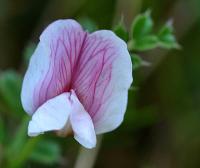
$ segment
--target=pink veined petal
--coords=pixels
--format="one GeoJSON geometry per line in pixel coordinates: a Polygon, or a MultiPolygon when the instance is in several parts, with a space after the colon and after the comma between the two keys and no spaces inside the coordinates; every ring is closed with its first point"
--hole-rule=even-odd
{"type": "Polygon", "coordinates": [[[82,29],[80,25],[76,21],[68,19],[70,20],[59,20],[54,22],[47,27],[44,31],[40,37],[40,41],[30,61],[29,66],[24,79],[22,89],[21,97],[23,106],[26,112],[33,114],[37,109],[40,106],[48,100],[64,92],[70,91],[71,87],[71,83],[75,69],[74,67],[77,61],[84,41],[87,34],[82,29]]]}
{"type": "Polygon", "coordinates": [[[57,130],[61,130],[66,124],[68,120],[70,114],[72,110],[72,104],[70,100],[70,93],[64,93],[54,98],[49,100],[37,109],[37,111],[33,114],[32,119],[29,123],[28,130],[28,135],[31,136],[36,136],[43,133],[47,131],[57,130]]]}
{"type": "MultiPolygon", "coordinates": [[[[97,134],[107,132],[112,130],[119,126],[123,119],[127,103],[128,89],[132,82],[132,66],[130,56],[128,52],[126,43],[124,42],[113,33],[105,30],[95,32],[90,35],[84,32],[78,23],[72,20],[60,20],[51,24],[42,34],[37,48],[31,59],[23,84],[22,91],[22,103],[25,110],[30,114],[32,114],[47,101],[65,92],[69,92],[71,89],[75,90],[78,99],[88,113],[94,124],[95,130],[97,134]]],[[[76,113],[80,115],[82,114],[89,124],[89,118],[83,113],[76,113]]]]}
{"type": "Polygon", "coordinates": [[[124,114],[126,110],[128,94],[128,90],[132,82],[132,65],[129,53],[128,52],[126,43],[116,36],[113,32],[105,30],[101,30],[93,33],[86,39],[83,51],[80,60],[81,63],[77,70],[76,78],[73,85],[80,100],[92,118],[95,128],[96,133],[98,134],[110,131],[114,129],[120,125],[123,120],[124,114]]]}
{"type": "Polygon", "coordinates": [[[79,101],[75,94],[72,94],[71,99],[71,100],[73,103],[74,104],[73,109],[70,115],[70,121],[74,134],[74,138],[82,145],[87,148],[92,148],[96,146],[96,136],[93,123],[91,118],[87,111],[86,112],[84,108],[82,105],[79,101]]]}
{"type": "Polygon", "coordinates": [[[25,111],[30,114],[34,114],[32,113],[35,112],[36,108],[34,105],[34,91],[36,87],[42,79],[44,79],[49,67],[50,60],[48,55],[48,51],[46,51],[44,46],[40,43],[39,43],[34,53],[31,58],[28,69],[25,75],[22,87],[21,98],[22,104],[25,111]]]}

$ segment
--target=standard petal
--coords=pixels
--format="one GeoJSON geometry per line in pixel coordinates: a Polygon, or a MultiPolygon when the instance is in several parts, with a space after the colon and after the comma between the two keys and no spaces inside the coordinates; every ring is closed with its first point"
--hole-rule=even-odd
{"type": "Polygon", "coordinates": [[[23,107],[26,112],[30,114],[33,114],[34,111],[35,113],[36,107],[34,104],[34,92],[41,80],[45,78],[45,74],[47,74],[49,68],[50,60],[48,54],[49,56],[49,54],[42,45],[43,44],[39,43],[34,53],[31,58],[28,69],[25,75],[23,82],[21,94],[21,99],[23,107]]]}
{"type": "Polygon", "coordinates": [[[71,88],[71,83],[73,79],[73,75],[72,75],[76,68],[75,67],[84,41],[87,35],[82,29],[80,25],[76,22],[72,20],[58,20],[49,25],[40,36],[40,41],[38,45],[36,50],[31,58],[29,66],[25,76],[23,84],[21,97],[23,106],[26,112],[33,114],[37,109],[40,106],[48,100],[64,92],[68,92],[71,88]]]}
{"type": "Polygon", "coordinates": [[[101,30],[103,31],[98,31],[89,35],[86,40],[80,58],[80,64],[77,69],[77,71],[74,82],[72,86],[76,93],[79,99],[89,113],[93,121],[95,128],[97,134],[106,132],[110,131],[114,129],[120,125],[123,119],[127,104],[128,90],[132,82],[132,65],[130,56],[127,47],[126,43],[119,38],[111,31],[101,30]]]}
{"type": "Polygon", "coordinates": [[[70,99],[70,93],[64,93],[54,98],[49,100],[40,107],[39,107],[37,111],[33,114],[32,119],[29,123],[28,130],[28,135],[31,136],[36,136],[43,133],[47,131],[57,130],[61,130],[66,124],[68,120],[69,116],[70,113],[72,109],[72,105],[70,99]]]}
{"type": "Polygon", "coordinates": [[[124,42],[113,33],[105,30],[95,32],[90,35],[84,32],[77,22],[70,20],[60,20],[51,24],[42,34],[40,38],[40,42],[34,54],[31,59],[30,64],[23,83],[22,92],[22,103],[25,110],[30,114],[32,114],[48,100],[53,98],[65,92],[69,92],[71,89],[75,90],[78,99],[89,114],[92,119],[96,133],[101,133],[110,131],[119,126],[123,119],[127,103],[128,90],[132,82],[132,66],[130,56],[128,52],[126,43],[124,42]]]}
{"type": "Polygon", "coordinates": [[[83,106],[79,101],[75,94],[73,93],[72,92],[71,99],[71,100],[73,104],[73,109],[70,115],[70,121],[74,134],[74,138],[82,145],[87,148],[92,148],[96,146],[96,136],[93,123],[91,118],[89,114],[85,110],[83,106]]]}

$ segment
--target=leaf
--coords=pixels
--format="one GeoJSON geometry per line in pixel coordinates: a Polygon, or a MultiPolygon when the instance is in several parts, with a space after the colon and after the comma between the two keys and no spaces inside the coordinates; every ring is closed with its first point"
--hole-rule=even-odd
{"type": "Polygon", "coordinates": [[[27,140],[27,131],[29,119],[26,115],[22,120],[20,125],[18,129],[17,128],[16,133],[13,139],[9,145],[7,149],[7,153],[6,151],[7,157],[12,159],[12,156],[15,155],[16,155],[21,151],[25,144],[27,140]]]}
{"type": "Polygon", "coordinates": [[[132,25],[132,38],[130,42],[129,40],[128,46],[131,51],[144,51],[153,49],[157,47],[159,47],[169,49],[174,48],[178,49],[181,47],[180,46],[177,42],[175,37],[173,33],[174,33],[173,27],[171,23],[172,22],[169,22],[162,27],[160,31],[156,34],[152,34],[153,25],[153,21],[150,15],[150,11],[148,11],[143,14],[137,16],[132,25]]]}
{"type": "Polygon", "coordinates": [[[151,34],[153,27],[153,21],[150,15],[150,11],[149,10],[143,14],[138,15],[134,21],[133,20],[132,29],[132,40],[128,42],[129,49],[135,51],[133,50],[140,51],[144,51],[156,48],[157,47],[159,43],[158,39],[156,35],[151,34]]]}
{"type": "Polygon", "coordinates": [[[133,41],[132,45],[132,49],[135,50],[140,51],[144,51],[156,48],[158,46],[159,42],[158,38],[154,35],[147,35],[149,36],[144,36],[143,38],[133,41]]]}
{"type": "Polygon", "coordinates": [[[45,164],[53,164],[58,162],[61,157],[61,151],[59,146],[56,142],[47,140],[42,140],[41,142],[36,145],[35,149],[30,156],[30,158],[32,161],[39,162],[45,164]]]}
{"type": "Polygon", "coordinates": [[[41,136],[36,137],[32,138],[31,138],[27,140],[23,147],[21,148],[20,152],[16,154],[14,158],[12,157],[13,155],[11,157],[8,163],[9,163],[9,167],[15,168],[19,168],[23,167],[23,166],[31,154],[35,149],[36,145],[40,142],[41,138],[41,136]]]}
{"type": "Polygon", "coordinates": [[[159,45],[161,47],[169,49],[174,48],[179,49],[180,47],[180,46],[177,42],[175,37],[173,33],[174,33],[173,26],[172,27],[172,22],[168,22],[168,23],[164,25],[158,33],[159,45]]]}
{"type": "Polygon", "coordinates": [[[150,63],[143,60],[140,56],[136,54],[132,54],[131,57],[133,65],[133,70],[135,70],[143,66],[150,66],[150,63]]]}
{"type": "Polygon", "coordinates": [[[22,116],[23,112],[23,111],[20,100],[20,92],[21,88],[22,80],[21,76],[15,72],[11,70],[5,72],[2,72],[0,75],[0,93],[1,101],[0,103],[4,105],[8,111],[5,112],[13,112],[11,113],[18,117],[22,116]]]}
{"type": "Polygon", "coordinates": [[[138,15],[134,20],[132,24],[131,29],[132,38],[135,40],[137,39],[137,40],[144,37],[150,33],[151,33],[153,26],[153,21],[150,15],[151,12],[149,10],[147,11],[143,14],[138,15]]]}
{"type": "Polygon", "coordinates": [[[114,28],[113,30],[117,36],[124,40],[126,43],[128,41],[129,37],[129,35],[127,31],[123,22],[124,21],[120,21],[114,28]]]}
{"type": "Polygon", "coordinates": [[[8,158],[8,162],[9,166],[7,167],[17,168],[22,167],[27,160],[30,156],[32,152],[36,149],[35,147],[40,141],[42,137],[43,136],[40,136],[32,138],[28,138],[27,134],[27,130],[28,126],[29,118],[28,116],[25,116],[22,121],[21,124],[17,130],[15,136],[13,137],[11,142],[6,149],[6,158],[8,158]],[[14,158],[12,157],[15,156],[14,158]]]}
{"type": "Polygon", "coordinates": [[[172,21],[168,21],[160,30],[158,33],[158,37],[160,37],[170,34],[172,34],[174,30],[173,29],[172,25],[172,21]]]}

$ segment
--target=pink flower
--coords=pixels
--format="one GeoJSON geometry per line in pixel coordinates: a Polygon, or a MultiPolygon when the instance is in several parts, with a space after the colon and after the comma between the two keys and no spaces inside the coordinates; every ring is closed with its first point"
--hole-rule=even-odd
{"type": "Polygon", "coordinates": [[[49,131],[61,131],[67,128],[72,130],[75,138],[79,143],[88,148],[93,148],[96,144],[96,134],[99,134],[111,131],[118,127],[122,123],[127,104],[128,90],[132,82],[132,64],[126,43],[116,36],[113,32],[106,30],[97,31],[90,34],[84,31],[76,21],[72,20],[58,20],[49,25],[44,31],[40,37],[40,41],[30,61],[23,83],[21,96],[23,107],[28,114],[32,115],[32,119],[29,123],[28,130],[28,136],[34,136],[49,131]]]}

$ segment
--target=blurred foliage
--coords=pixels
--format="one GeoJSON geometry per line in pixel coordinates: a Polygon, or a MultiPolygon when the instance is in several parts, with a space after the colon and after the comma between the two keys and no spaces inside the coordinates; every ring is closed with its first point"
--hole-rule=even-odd
{"type": "Polygon", "coordinates": [[[131,55],[131,57],[133,65],[133,70],[137,70],[137,69],[142,67],[145,66],[150,66],[150,63],[145,61],[138,55],[134,53],[131,55]]]}
{"type": "Polygon", "coordinates": [[[129,43],[129,46],[130,50],[143,51],[153,49],[157,47],[160,47],[168,49],[177,48],[175,49],[179,48],[179,47],[178,43],[177,43],[173,33],[173,28],[171,22],[168,23],[161,27],[160,31],[156,34],[153,33],[153,21],[150,15],[151,12],[149,10],[144,13],[145,14],[138,15],[135,19],[132,24],[131,33],[132,39],[129,43]]]}
{"type": "Polygon", "coordinates": [[[20,94],[22,77],[17,73],[13,71],[6,71],[0,75],[0,87],[1,103],[1,107],[0,130],[0,143],[3,148],[1,152],[3,155],[3,159],[0,163],[7,167],[21,167],[28,159],[36,161],[45,164],[52,164],[57,162],[61,155],[60,147],[55,141],[49,140],[43,140],[42,136],[34,138],[27,138],[27,128],[29,119],[26,115],[22,108],[20,101],[20,94]],[[15,123],[8,122],[10,123],[2,122],[7,120],[11,121],[15,123]],[[14,132],[11,130],[9,131],[8,129],[13,129],[18,128],[14,132]],[[11,123],[11,128],[10,126],[11,123]]]}
{"type": "Polygon", "coordinates": [[[22,79],[25,70],[38,41],[38,37],[43,28],[51,21],[60,18],[76,18],[88,32],[92,32],[100,28],[107,29],[112,27],[114,32],[128,44],[133,64],[135,86],[130,89],[128,107],[123,124],[116,131],[106,134],[95,167],[100,168],[105,167],[171,168],[200,168],[199,154],[200,148],[199,120],[200,116],[200,84],[199,48],[200,38],[200,18],[199,0],[186,1],[182,0],[135,0],[131,3],[121,0],[76,0],[72,1],[68,0],[54,1],[47,0],[43,1],[22,1],[0,0],[0,6],[0,127],[0,167],[72,167],[78,151],[78,146],[72,138],[57,138],[51,133],[32,138],[27,137],[28,115],[23,111],[20,100],[20,94],[22,79]],[[140,11],[142,13],[135,16],[129,15],[130,11],[121,11],[119,4],[123,4],[123,9],[140,11]],[[181,49],[176,40],[174,34],[178,35],[182,50],[170,51],[168,49],[181,49]],[[149,75],[139,83],[138,81],[144,73],[149,75]],[[164,22],[173,18],[174,32],[171,21],[164,22]],[[156,69],[154,63],[161,59],[156,69]],[[163,49],[167,49],[167,53],[161,54],[163,49]],[[115,20],[120,20],[115,26],[115,20]],[[128,24],[127,20],[134,20],[128,24]],[[134,4],[134,8],[128,4],[134,4]],[[115,16],[121,16],[122,20],[115,16]]]}
{"type": "Polygon", "coordinates": [[[22,108],[19,95],[20,95],[20,90],[22,82],[21,77],[20,75],[13,71],[7,71],[5,72],[0,74],[0,95],[1,99],[2,107],[6,109],[6,111],[3,111],[7,113],[9,112],[16,116],[17,117],[21,117],[22,115],[22,108]]]}
{"type": "Polygon", "coordinates": [[[173,27],[171,22],[166,23],[164,26],[163,25],[157,34],[153,34],[153,24],[154,26],[153,20],[150,14],[152,13],[148,9],[145,13],[141,14],[140,14],[132,21],[131,32],[129,33],[128,34],[127,29],[124,24],[122,18],[121,20],[113,29],[114,32],[128,44],[128,48],[131,54],[131,56],[133,63],[133,70],[135,70],[143,66],[148,66],[151,64],[146,61],[143,60],[139,55],[134,52],[137,52],[146,51],[154,49],[158,47],[166,49],[179,49],[180,45],[178,44],[174,35],[174,32],[173,27]]]}
{"type": "Polygon", "coordinates": [[[124,22],[123,24],[123,19],[121,19],[121,20],[113,29],[113,30],[117,36],[124,40],[126,42],[128,42],[129,38],[129,34],[125,27],[124,22]]]}

